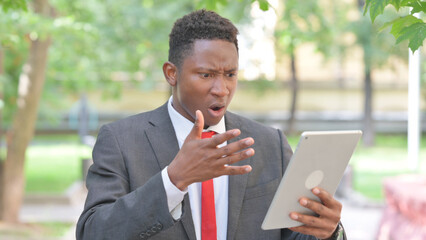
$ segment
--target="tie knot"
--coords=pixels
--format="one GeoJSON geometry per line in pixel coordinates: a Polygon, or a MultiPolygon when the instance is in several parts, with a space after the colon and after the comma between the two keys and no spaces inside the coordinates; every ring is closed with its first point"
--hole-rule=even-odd
{"type": "Polygon", "coordinates": [[[209,131],[205,132],[202,132],[202,137],[201,135],[202,139],[207,138],[211,138],[213,135],[218,134],[214,131],[209,131]]]}

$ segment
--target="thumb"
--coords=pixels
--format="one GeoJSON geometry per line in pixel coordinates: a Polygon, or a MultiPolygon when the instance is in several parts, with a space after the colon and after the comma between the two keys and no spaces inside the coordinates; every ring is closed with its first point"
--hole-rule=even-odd
{"type": "Polygon", "coordinates": [[[202,131],[203,133],[204,123],[204,118],[202,113],[200,110],[196,110],[195,117],[194,125],[189,134],[187,138],[192,139],[201,139],[202,131]]]}

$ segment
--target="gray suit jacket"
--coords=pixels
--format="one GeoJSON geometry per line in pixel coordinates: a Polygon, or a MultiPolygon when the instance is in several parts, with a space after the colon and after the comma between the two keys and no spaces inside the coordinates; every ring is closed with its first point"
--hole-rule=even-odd
{"type": "MultiPolygon", "coordinates": [[[[183,213],[181,219],[175,221],[168,210],[167,199],[161,176],[161,170],[171,162],[179,150],[177,139],[165,104],[158,109],[126,118],[103,126],[100,130],[93,152],[94,164],[90,167],[87,179],[88,194],[84,210],[77,224],[77,239],[188,239],[195,240],[195,234],[188,195],[183,199],[183,213]]],[[[280,131],[228,112],[225,116],[226,129],[241,129],[241,135],[229,142],[252,136],[255,141],[254,147],[256,154],[252,157],[236,164],[239,165],[251,164],[253,170],[248,174],[229,177],[229,205],[227,239],[316,239],[316,238],[292,232],[287,229],[263,231],[260,227],[293,151],[280,131]]]]}

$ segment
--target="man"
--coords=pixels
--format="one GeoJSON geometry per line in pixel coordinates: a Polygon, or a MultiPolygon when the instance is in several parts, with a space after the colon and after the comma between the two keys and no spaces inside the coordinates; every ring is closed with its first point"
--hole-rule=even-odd
{"type": "Polygon", "coordinates": [[[238,68],[238,45],[236,36],[238,31],[231,22],[210,11],[200,10],[189,14],[176,21],[170,35],[169,61],[162,66],[166,80],[172,87],[173,95],[166,104],[155,110],[130,117],[101,127],[93,153],[93,163],[87,177],[88,194],[85,207],[77,226],[77,239],[280,239],[336,239],[342,205],[324,190],[316,188],[312,191],[321,199],[322,204],[305,198],[299,199],[302,205],[318,213],[319,217],[291,213],[292,218],[306,225],[296,228],[263,231],[260,227],[292,153],[286,139],[280,131],[262,125],[226,111],[236,89],[238,68]],[[204,138],[208,133],[212,138],[204,138]]]}

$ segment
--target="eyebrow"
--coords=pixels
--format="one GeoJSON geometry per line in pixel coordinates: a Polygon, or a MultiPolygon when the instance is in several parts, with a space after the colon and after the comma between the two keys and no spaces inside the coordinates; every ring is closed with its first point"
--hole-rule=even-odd
{"type": "MultiPolygon", "coordinates": [[[[220,72],[214,69],[201,67],[196,69],[198,70],[196,71],[201,71],[216,72],[220,72]]],[[[233,68],[229,70],[224,71],[228,73],[229,72],[233,72],[238,71],[238,68],[233,68]]]]}

